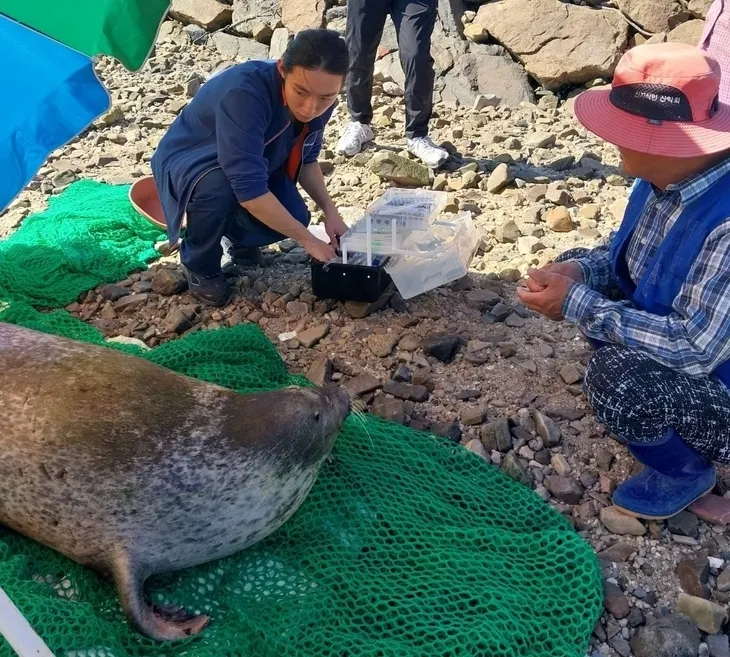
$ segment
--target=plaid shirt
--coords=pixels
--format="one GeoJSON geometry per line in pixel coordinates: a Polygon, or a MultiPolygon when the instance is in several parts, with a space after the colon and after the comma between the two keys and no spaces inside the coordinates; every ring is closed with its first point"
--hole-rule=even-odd
{"type": "MultiPolygon", "coordinates": [[[[603,294],[614,282],[608,247],[615,234],[610,234],[608,244],[599,246],[577,260],[583,271],[585,283],[572,286],[563,304],[563,314],[566,319],[577,324],[587,337],[642,349],[663,365],[692,376],[707,375],[730,356],[730,217],[711,232],[691,268],[687,279],[673,303],[674,312],[666,316],[654,315],[638,309],[628,301],[610,301],[603,294]]],[[[627,248],[626,257],[629,273],[635,284],[639,281],[660,244],[688,203],[706,191],[730,170],[730,158],[711,168],[676,185],[669,185],[664,193],[655,189],[643,210],[627,248]]]]}
{"type": "Polygon", "coordinates": [[[718,61],[721,71],[720,101],[730,105],[730,0],[714,0],[708,12],[703,31],[698,46],[713,55],[718,61]]]}

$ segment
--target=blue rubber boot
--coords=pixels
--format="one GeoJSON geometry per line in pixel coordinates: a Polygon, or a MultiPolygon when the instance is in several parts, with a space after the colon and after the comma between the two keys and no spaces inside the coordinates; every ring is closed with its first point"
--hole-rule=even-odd
{"type": "Polygon", "coordinates": [[[627,443],[629,450],[639,462],[645,465],[644,470],[619,486],[613,494],[613,503],[623,512],[633,516],[648,519],[659,520],[672,517],[712,490],[716,482],[716,471],[711,462],[686,444],[676,431],[670,430],[661,440],[651,443],[627,443]]]}

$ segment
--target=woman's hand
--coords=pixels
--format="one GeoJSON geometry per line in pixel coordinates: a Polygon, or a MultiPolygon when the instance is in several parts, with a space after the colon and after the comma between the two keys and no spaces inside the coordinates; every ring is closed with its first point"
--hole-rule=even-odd
{"type": "Polygon", "coordinates": [[[333,246],[317,238],[312,235],[300,242],[301,246],[305,249],[314,260],[325,263],[337,257],[333,246]]]}
{"type": "Polygon", "coordinates": [[[347,231],[348,227],[343,220],[327,191],[319,162],[312,162],[302,167],[299,178],[299,183],[319,208],[323,211],[325,219],[324,223],[327,234],[333,247],[337,248],[339,244],[339,237],[347,231]]]}
{"type": "Polygon", "coordinates": [[[330,239],[330,244],[334,247],[339,247],[339,237],[345,233],[348,229],[348,227],[344,221],[336,208],[333,208],[325,213],[324,225],[327,234],[330,239]]]}

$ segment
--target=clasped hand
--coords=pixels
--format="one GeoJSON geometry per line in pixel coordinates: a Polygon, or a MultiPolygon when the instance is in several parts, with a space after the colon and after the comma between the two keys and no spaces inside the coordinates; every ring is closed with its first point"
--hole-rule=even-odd
{"type": "Polygon", "coordinates": [[[554,321],[558,321],[563,319],[562,311],[565,299],[573,285],[583,282],[582,270],[579,264],[575,262],[565,262],[563,263],[552,263],[542,268],[528,270],[529,277],[526,282],[526,287],[521,287],[517,289],[516,293],[521,302],[528,308],[537,312],[554,321]]]}

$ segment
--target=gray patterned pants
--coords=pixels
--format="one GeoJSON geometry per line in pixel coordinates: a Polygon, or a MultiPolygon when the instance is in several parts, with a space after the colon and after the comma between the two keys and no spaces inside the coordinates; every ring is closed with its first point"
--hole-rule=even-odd
{"type": "MultiPolygon", "coordinates": [[[[660,364],[645,352],[622,345],[613,344],[599,348],[589,362],[584,387],[589,402],[597,418],[619,437],[636,442],[653,442],[661,438],[668,430],[673,429],[693,448],[708,459],[725,464],[730,463],[730,391],[715,376],[691,377],[660,364]]],[[[583,255],[584,249],[572,249],[560,255],[555,261],[564,261],[583,255]]],[[[610,298],[622,298],[619,289],[611,291],[610,298]]]]}
{"type": "Polygon", "coordinates": [[[696,378],[673,370],[657,362],[645,352],[620,345],[610,345],[599,348],[589,363],[584,384],[588,400],[597,418],[618,436],[636,442],[652,442],[659,439],[672,427],[694,449],[709,459],[726,464],[730,463],[730,395],[728,389],[714,376],[696,378]]]}

